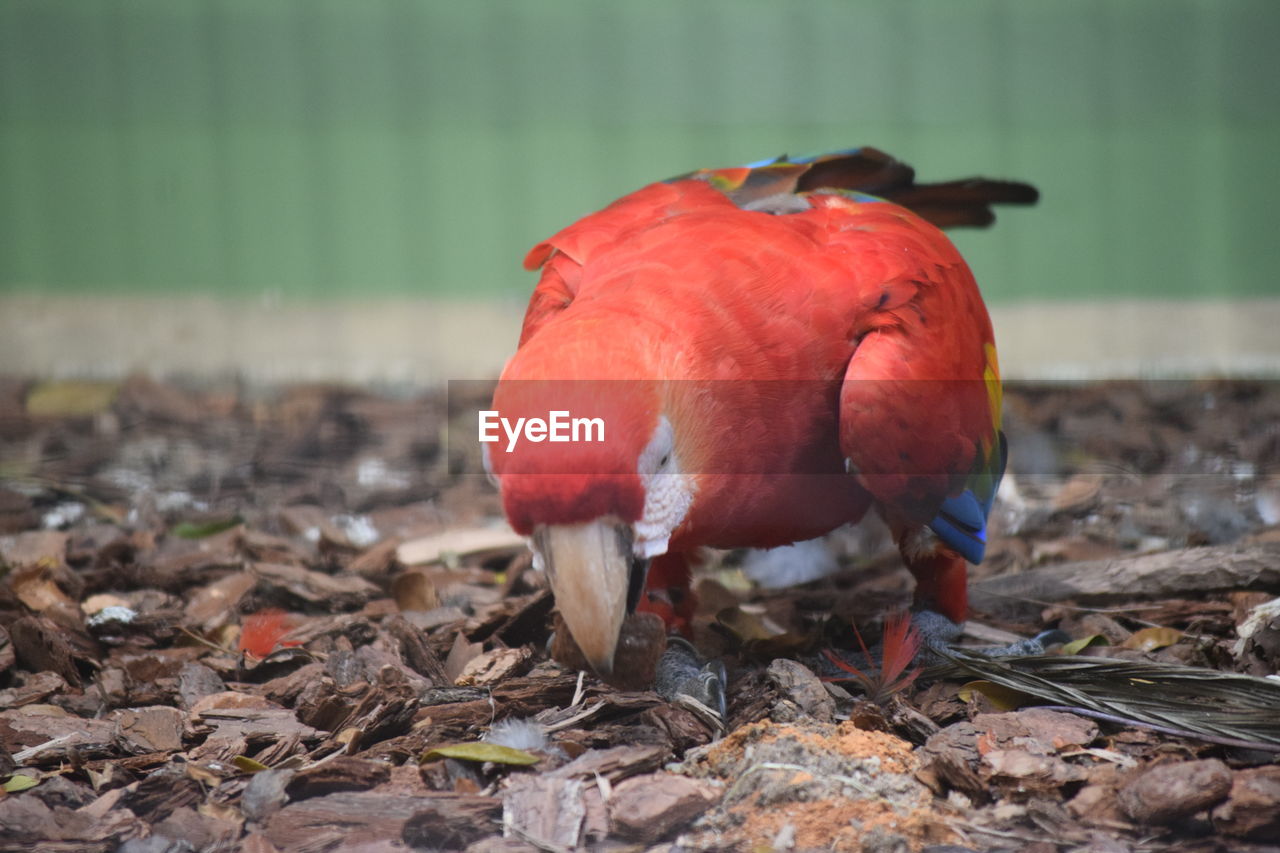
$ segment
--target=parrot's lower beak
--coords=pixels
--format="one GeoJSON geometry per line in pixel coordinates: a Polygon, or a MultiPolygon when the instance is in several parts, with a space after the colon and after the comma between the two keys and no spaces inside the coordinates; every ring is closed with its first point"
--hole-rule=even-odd
{"type": "Polygon", "coordinates": [[[597,672],[603,676],[612,674],[615,652],[626,613],[632,561],[632,536],[629,524],[601,519],[583,524],[544,526],[535,531],[534,542],[548,573],[558,610],[579,648],[597,672]]]}

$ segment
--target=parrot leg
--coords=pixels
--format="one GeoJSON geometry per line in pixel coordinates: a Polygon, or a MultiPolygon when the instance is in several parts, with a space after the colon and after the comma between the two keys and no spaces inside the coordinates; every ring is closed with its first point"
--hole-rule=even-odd
{"type": "MultiPolygon", "coordinates": [[[[964,558],[946,548],[936,547],[931,553],[915,554],[904,546],[903,551],[909,569],[917,581],[914,603],[917,609],[932,610],[944,616],[956,626],[956,636],[967,615],[967,568],[964,558]]],[[[926,640],[931,636],[925,633],[926,640]]]]}
{"type": "Polygon", "coordinates": [[[669,552],[651,559],[644,590],[636,606],[636,611],[653,613],[659,616],[666,625],[669,633],[675,633],[688,639],[692,638],[692,621],[698,601],[691,588],[692,570],[690,556],[683,552],[669,552]]]}
{"type": "Polygon", "coordinates": [[[653,559],[650,564],[645,589],[636,608],[639,612],[653,613],[661,617],[668,631],[667,648],[657,665],[654,688],[664,699],[692,711],[718,729],[723,729],[726,711],[725,691],[727,680],[723,663],[717,660],[703,661],[689,640],[692,636],[692,621],[698,601],[691,588],[692,571],[691,555],[683,552],[669,552],[653,559]]]}
{"type": "Polygon", "coordinates": [[[690,642],[678,636],[668,638],[667,649],[659,662],[654,687],[655,691],[668,701],[686,708],[722,732],[725,728],[727,711],[725,690],[727,677],[723,662],[716,660],[704,662],[690,642]]]}
{"type": "Polygon", "coordinates": [[[967,613],[967,565],[962,557],[941,545],[926,531],[915,530],[898,536],[899,547],[908,568],[916,580],[912,622],[921,639],[921,656],[928,656],[928,649],[950,646],[960,638],[967,613]]]}
{"type": "MultiPolygon", "coordinates": [[[[927,655],[930,649],[948,647],[959,640],[967,614],[967,566],[964,558],[945,548],[937,547],[931,555],[908,554],[908,549],[903,549],[909,567],[917,582],[912,622],[922,639],[922,654],[927,655]]],[[[971,649],[993,657],[1016,657],[1044,654],[1049,646],[1068,641],[1070,637],[1059,630],[1052,630],[1003,646],[971,649]]]]}

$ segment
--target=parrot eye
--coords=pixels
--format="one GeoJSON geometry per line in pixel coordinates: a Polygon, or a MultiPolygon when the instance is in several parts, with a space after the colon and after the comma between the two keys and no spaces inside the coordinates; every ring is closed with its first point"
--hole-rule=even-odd
{"type": "Polygon", "coordinates": [[[653,435],[648,444],[641,453],[637,463],[637,471],[644,476],[651,476],[665,469],[673,462],[674,442],[674,431],[669,420],[664,415],[659,421],[653,435]]]}

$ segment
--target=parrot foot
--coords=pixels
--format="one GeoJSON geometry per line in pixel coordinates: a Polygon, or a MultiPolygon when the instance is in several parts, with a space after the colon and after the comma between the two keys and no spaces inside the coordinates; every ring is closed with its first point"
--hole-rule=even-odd
{"type": "Polygon", "coordinates": [[[972,650],[990,657],[1021,657],[1045,654],[1050,646],[1063,644],[1070,641],[1071,637],[1061,630],[1051,629],[1042,632],[1031,638],[1023,639],[1003,646],[981,647],[972,650]]]}
{"type": "Polygon", "coordinates": [[[723,662],[718,660],[704,662],[690,643],[679,637],[669,637],[666,650],[658,664],[654,688],[661,697],[692,712],[720,734],[725,730],[727,712],[725,690],[727,679],[723,662]]]}
{"type": "MultiPolygon", "coordinates": [[[[922,637],[922,647],[918,660],[927,665],[943,663],[944,658],[932,650],[941,648],[945,650],[951,647],[963,632],[963,628],[942,614],[931,610],[919,610],[912,615],[912,624],[922,637]]],[[[1072,638],[1064,632],[1054,629],[1041,632],[1034,637],[1019,640],[1003,646],[992,646],[967,649],[990,657],[1020,657],[1044,654],[1050,646],[1067,642],[1072,638]]]]}
{"type": "Polygon", "coordinates": [[[927,655],[930,649],[951,647],[963,634],[963,627],[941,613],[931,610],[923,609],[913,612],[911,618],[912,625],[921,638],[921,655],[927,655]]]}

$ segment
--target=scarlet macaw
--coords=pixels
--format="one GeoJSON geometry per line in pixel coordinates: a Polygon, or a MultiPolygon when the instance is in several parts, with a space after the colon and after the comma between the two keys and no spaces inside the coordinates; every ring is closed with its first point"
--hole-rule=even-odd
{"type": "Polygon", "coordinates": [[[495,390],[493,409],[512,420],[559,411],[601,419],[604,440],[524,441],[484,448],[511,526],[530,538],[536,559],[548,572],[561,616],[588,661],[604,676],[611,672],[621,626],[629,609],[659,608],[676,628],[690,616],[689,558],[700,547],[770,547],[819,536],[874,509],[886,520],[917,583],[916,602],[960,622],[966,614],[966,564],[983,559],[987,518],[1006,459],[1000,425],[1001,387],[991,324],[971,271],[939,226],[989,224],[991,203],[1031,203],[1038,194],[1026,184],[979,179],[921,186],[908,166],[874,149],[864,148],[810,159],[779,159],[738,168],[699,171],[637,190],[561,231],[529,252],[524,266],[543,271],[528,308],[518,346],[495,390]]]}

